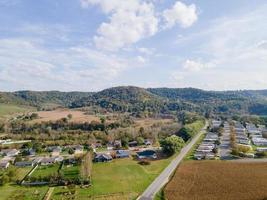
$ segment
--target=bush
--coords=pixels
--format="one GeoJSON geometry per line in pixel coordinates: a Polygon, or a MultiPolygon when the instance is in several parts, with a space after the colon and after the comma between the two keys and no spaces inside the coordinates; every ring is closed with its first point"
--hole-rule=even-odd
{"type": "Polygon", "coordinates": [[[143,161],[139,161],[138,164],[143,165],[150,165],[150,161],[146,160],[141,160],[143,161]]]}

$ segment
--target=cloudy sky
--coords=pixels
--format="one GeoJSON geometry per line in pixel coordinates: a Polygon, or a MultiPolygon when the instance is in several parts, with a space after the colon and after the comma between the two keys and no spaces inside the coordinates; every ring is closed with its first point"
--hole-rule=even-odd
{"type": "Polygon", "coordinates": [[[0,91],[10,91],[26,89],[32,90],[95,91],[114,86],[125,85],[132,85],[144,87],[193,87],[211,90],[246,89],[267,89],[267,2],[263,0],[200,0],[99,0],[0,0],[0,91]]]}

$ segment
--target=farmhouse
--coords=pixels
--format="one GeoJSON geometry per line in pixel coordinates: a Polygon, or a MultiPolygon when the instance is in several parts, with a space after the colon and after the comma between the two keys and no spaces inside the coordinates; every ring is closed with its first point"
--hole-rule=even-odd
{"type": "Polygon", "coordinates": [[[94,158],[94,162],[108,162],[112,161],[112,157],[108,154],[102,153],[97,153],[94,158]]]}
{"type": "Polygon", "coordinates": [[[140,159],[156,159],[157,157],[156,151],[152,150],[144,150],[146,151],[137,152],[137,158],[140,159]]]}

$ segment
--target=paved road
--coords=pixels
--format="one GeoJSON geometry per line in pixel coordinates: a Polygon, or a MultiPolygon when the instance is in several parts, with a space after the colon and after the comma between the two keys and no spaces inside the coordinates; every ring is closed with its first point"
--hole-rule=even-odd
{"type": "Polygon", "coordinates": [[[228,123],[225,123],[225,127],[220,140],[221,141],[221,145],[219,146],[220,152],[220,157],[222,160],[226,160],[231,159],[231,154],[230,156],[231,151],[230,140],[230,127],[228,123]]]}
{"type": "Polygon", "coordinates": [[[182,160],[187,154],[200,137],[205,131],[208,125],[208,122],[206,122],[206,124],[204,128],[202,129],[200,133],[199,133],[182,149],[180,153],[169,165],[151,184],[145,191],[138,199],[139,200],[153,200],[154,197],[166,183],[168,183],[170,177],[173,173],[182,160]]]}

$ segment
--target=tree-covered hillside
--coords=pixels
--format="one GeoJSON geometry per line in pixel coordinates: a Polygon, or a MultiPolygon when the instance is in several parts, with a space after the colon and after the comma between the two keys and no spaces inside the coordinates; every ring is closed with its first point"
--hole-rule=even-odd
{"type": "Polygon", "coordinates": [[[267,90],[222,91],[208,91],[191,88],[151,88],[147,89],[130,86],[123,86],[106,89],[102,91],[93,93],[89,92],[70,92],[48,91],[41,92],[29,91],[21,91],[10,93],[4,92],[0,93],[0,103],[3,103],[15,105],[29,105],[41,108],[48,104],[53,104],[58,106],[75,108],[89,106],[96,106],[109,111],[128,112],[140,114],[140,113],[173,114],[184,111],[196,112],[202,114],[217,113],[230,114],[250,114],[267,115],[267,90]]]}

